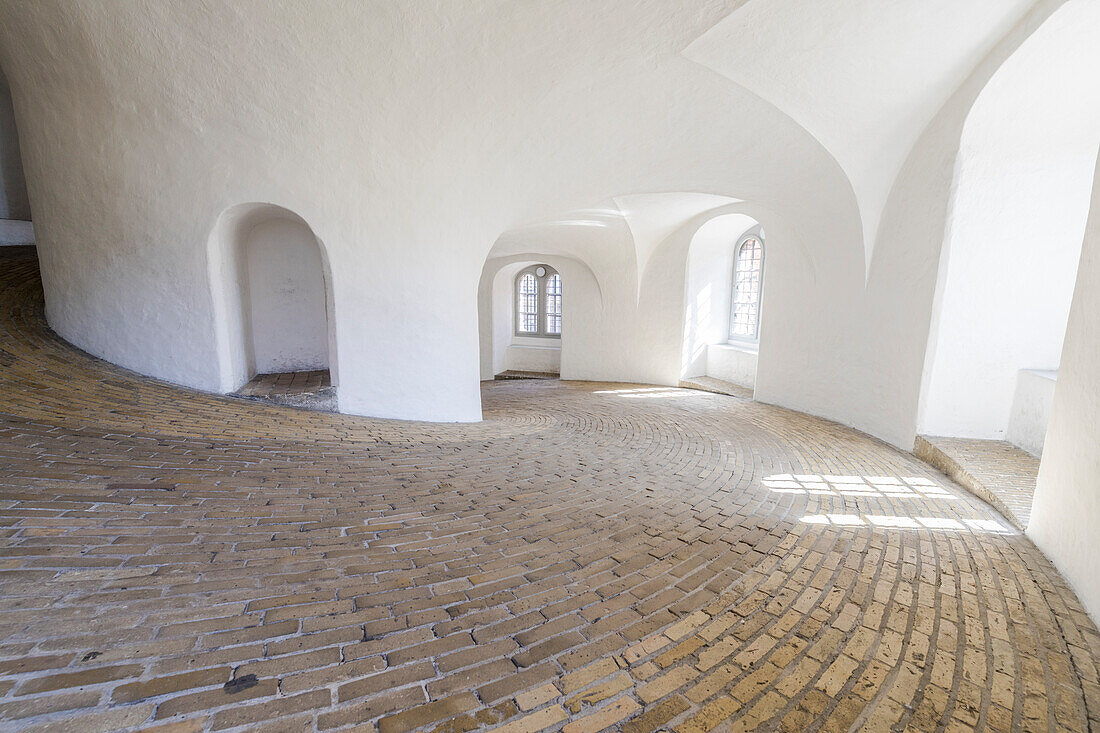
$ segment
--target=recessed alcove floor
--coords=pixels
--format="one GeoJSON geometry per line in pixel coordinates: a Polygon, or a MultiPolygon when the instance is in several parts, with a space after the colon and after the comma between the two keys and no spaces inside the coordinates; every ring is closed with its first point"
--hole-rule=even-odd
{"type": "Polygon", "coordinates": [[[752,399],[754,395],[754,389],[727,381],[707,376],[698,376],[680,380],[679,386],[690,389],[694,389],[746,399],[752,399]]]}
{"type": "Polygon", "coordinates": [[[553,372],[525,371],[521,370],[506,370],[495,375],[494,380],[512,380],[535,379],[547,380],[550,379],[560,379],[560,374],[553,372]]]}
{"type": "Polygon", "coordinates": [[[484,422],[473,424],[406,423],[300,410],[188,391],[122,370],[70,347],[45,327],[35,259],[0,255],[0,589],[0,727],[33,730],[438,730],[693,731],[717,729],[865,730],[961,728],[1086,730],[1100,725],[1100,635],[1066,582],[1030,541],[985,504],[918,459],[841,425],[747,400],[680,388],[541,380],[483,382],[484,422]]]}
{"type": "Polygon", "coordinates": [[[258,374],[236,393],[238,396],[294,407],[332,412],[337,411],[336,390],[331,384],[329,369],[265,374],[258,374]]]}
{"type": "Polygon", "coordinates": [[[1040,462],[1038,458],[1005,441],[929,436],[917,436],[914,453],[998,509],[1017,529],[1025,530],[1030,517],[1040,462]]]}

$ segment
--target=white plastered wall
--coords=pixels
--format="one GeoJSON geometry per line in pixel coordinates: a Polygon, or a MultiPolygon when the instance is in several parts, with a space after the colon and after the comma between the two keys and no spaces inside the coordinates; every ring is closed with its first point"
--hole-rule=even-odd
{"type": "MultiPolygon", "coordinates": [[[[342,411],[431,421],[480,418],[477,282],[498,238],[598,202],[615,211],[633,244],[575,252],[602,285],[601,357],[584,367],[592,378],[675,383],[681,374],[686,246],[700,223],[650,225],[649,208],[681,206],[649,200],[675,190],[733,201],[765,227],[769,240],[757,398],[845,422],[907,448],[911,443],[943,222],[934,236],[941,179],[950,180],[953,118],[963,118],[976,91],[966,89],[935,115],[941,100],[1014,16],[1017,4],[999,5],[992,24],[964,23],[940,2],[905,23],[913,4],[891,3],[900,16],[860,15],[841,25],[840,88],[873,99],[884,83],[929,93],[891,107],[887,118],[841,94],[835,107],[852,114],[829,129],[917,129],[933,117],[895,181],[882,174],[889,198],[872,248],[845,149],[800,113],[813,97],[786,105],[799,55],[768,80],[769,54],[751,67],[765,76],[751,82],[684,50],[743,4],[622,0],[511,4],[487,13],[479,6],[428,1],[417,14],[397,2],[311,4],[216,0],[204,3],[141,0],[122,6],[90,0],[0,1],[0,60],[9,74],[31,197],[35,202],[48,319],[58,333],[86,350],[137,371],[202,389],[226,391],[236,370],[218,294],[217,257],[206,247],[223,211],[243,201],[275,201],[308,221],[331,262],[342,411]],[[920,64],[924,40],[949,27],[956,51],[945,66],[920,64]],[[871,54],[882,37],[902,38],[910,52],[889,58],[890,66],[849,63],[871,54]],[[909,75],[933,74],[895,85],[897,64],[909,75]],[[433,298],[422,298],[422,282],[432,282],[433,298]]],[[[734,48],[750,34],[779,54],[791,29],[777,0],[773,10],[732,38],[734,48]]],[[[1001,43],[979,67],[995,67],[1017,39],[1001,43]]],[[[1025,37],[1036,23],[1028,19],[1009,35],[1025,37]]],[[[890,141],[890,151],[905,150],[908,132],[890,141]]],[[[987,12],[989,1],[975,0],[966,12],[987,12]]]]}
{"type": "Polygon", "coordinates": [[[1085,234],[1049,426],[1027,533],[1068,579],[1093,619],[1100,624],[1100,573],[1097,566],[1100,553],[1100,378],[1100,161],[1098,157],[1089,220],[1085,234]]]}
{"type": "Polygon", "coordinates": [[[600,303],[594,278],[584,264],[574,259],[551,255],[543,257],[535,255],[527,259],[521,256],[492,258],[487,261],[479,292],[479,317],[482,357],[481,380],[491,379],[497,374],[509,370],[561,373],[565,343],[580,344],[580,351],[587,351],[591,346],[571,336],[583,336],[585,322],[593,311],[598,314],[600,303]],[[534,264],[545,264],[557,270],[563,281],[563,314],[562,337],[558,339],[538,338],[517,336],[515,332],[515,279],[521,270],[534,264]],[[572,316],[578,316],[577,325],[571,321],[572,316]]]}
{"type": "Polygon", "coordinates": [[[1034,370],[1027,369],[1019,371],[1006,436],[1007,441],[1036,456],[1041,456],[1049,422],[1057,379],[1057,372],[1049,370],[1034,370]]]}
{"type": "MultiPolygon", "coordinates": [[[[24,143],[30,190],[42,223],[38,231],[48,319],[59,334],[96,355],[141,372],[202,389],[228,390],[238,369],[219,334],[226,330],[206,246],[222,212],[243,201],[274,201],[307,220],[331,259],[339,354],[341,411],[387,417],[473,421],[480,417],[477,284],[489,250],[500,234],[627,192],[697,191],[720,196],[745,195],[772,211],[787,210],[834,252],[859,252],[854,202],[843,174],[817,141],[767,102],[680,56],[682,46],[721,18],[725,7],[692,10],[615,0],[594,11],[587,2],[517,4],[498,14],[442,3],[431,12],[405,13],[398,4],[335,3],[324,8],[256,2],[139,2],[123,7],[86,0],[0,3],[0,59],[9,73],[24,143]],[[422,298],[422,282],[432,282],[434,298],[422,298]]],[[[635,306],[657,311],[662,353],[655,357],[635,346],[590,371],[606,378],[675,381],[679,368],[683,280],[674,293],[646,294],[652,264],[626,266],[635,306]]],[[[795,387],[786,403],[821,413],[833,399],[802,401],[817,390],[795,387]]]]}
{"type": "MultiPolygon", "coordinates": [[[[727,197],[689,193],[626,195],[587,209],[577,210],[547,222],[506,232],[496,243],[483,271],[479,293],[482,380],[515,366],[513,316],[514,277],[523,267],[542,261],[562,273],[565,292],[560,364],[561,378],[674,385],[690,372],[705,373],[707,345],[727,341],[733,248],[747,231],[760,229],[755,217],[745,212],[753,206],[727,197]],[[644,277],[637,277],[635,268],[640,261],[648,261],[644,277]]],[[[779,287],[787,281],[793,289],[807,271],[807,257],[793,237],[783,238],[783,224],[776,219],[778,249],[774,265],[765,260],[779,287]]],[[[784,360],[780,328],[773,338],[762,328],[762,351],[770,356],[777,370],[784,360]]],[[[777,324],[804,317],[802,312],[776,301],[777,324]]]]}
{"type": "Polygon", "coordinates": [[[884,208],[893,183],[921,133],[969,73],[1034,5],[1034,0],[817,0],[811,5],[773,0],[749,0],[735,4],[734,11],[685,48],[684,55],[769,99],[817,137],[842,165],[858,197],[868,270],[884,208]]]}
{"type": "Polygon", "coordinates": [[[860,387],[849,394],[845,411],[834,412],[832,418],[858,427],[901,447],[911,449],[916,433],[929,336],[932,326],[939,269],[948,260],[940,257],[949,218],[952,184],[964,125],[976,99],[997,71],[1057,9],[1063,6],[1066,0],[1039,0],[963,81],[917,139],[890,190],[877,233],[864,293],[851,325],[859,335],[855,352],[847,356],[862,375],[860,387]]]}
{"type": "Polygon", "coordinates": [[[253,373],[274,373],[328,369],[328,338],[325,288],[320,250],[315,237],[304,223],[285,218],[270,218],[255,225],[248,233],[243,243],[246,266],[246,301],[249,312],[252,364],[253,373]]]}
{"type": "Polygon", "coordinates": [[[938,310],[929,343],[919,431],[926,434],[999,439],[1006,437],[1019,369],[1057,370],[1092,186],[1093,162],[1100,139],[1100,87],[1081,74],[1079,69],[1100,67],[1095,35],[1100,28],[1100,5],[1086,1],[1066,3],[994,74],[967,118],[957,161],[937,298],[938,310]]]}

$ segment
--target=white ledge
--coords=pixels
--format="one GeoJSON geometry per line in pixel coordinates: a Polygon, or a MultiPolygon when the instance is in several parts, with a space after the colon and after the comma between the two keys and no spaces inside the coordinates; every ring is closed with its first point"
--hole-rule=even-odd
{"type": "Polygon", "coordinates": [[[731,341],[723,343],[710,345],[710,348],[727,349],[755,355],[759,353],[759,343],[748,342],[731,341]]]}

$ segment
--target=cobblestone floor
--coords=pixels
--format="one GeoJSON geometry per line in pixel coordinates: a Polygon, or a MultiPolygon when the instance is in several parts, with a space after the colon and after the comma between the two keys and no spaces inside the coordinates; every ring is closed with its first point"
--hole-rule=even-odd
{"type": "Polygon", "coordinates": [[[962,729],[1083,730],[1100,725],[1100,636],[1066,583],[1030,542],[985,505],[913,457],[838,425],[745,400],[673,388],[531,380],[485,383],[483,424],[440,425],[361,419],[199,394],[136,376],[74,350],[45,328],[35,260],[7,255],[0,264],[0,727],[30,730],[472,730],[498,726],[504,731],[962,729]]]}

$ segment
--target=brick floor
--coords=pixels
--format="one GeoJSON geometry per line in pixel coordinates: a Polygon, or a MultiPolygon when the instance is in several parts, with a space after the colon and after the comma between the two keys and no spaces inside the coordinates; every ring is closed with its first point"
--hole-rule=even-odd
{"type": "Polygon", "coordinates": [[[559,374],[555,372],[545,372],[512,370],[506,370],[494,376],[495,380],[526,379],[555,379],[559,378],[559,374]]]}
{"type": "Polygon", "coordinates": [[[914,453],[999,510],[1017,529],[1026,529],[1030,516],[1040,463],[1038,458],[1009,443],[1002,441],[926,436],[917,436],[914,453]]]}
{"type": "Polygon", "coordinates": [[[276,394],[292,395],[314,393],[323,388],[331,386],[330,375],[327,369],[319,370],[265,374],[258,374],[238,391],[240,395],[247,396],[267,397],[276,394]]]}
{"type": "Polygon", "coordinates": [[[234,396],[275,405],[291,406],[303,409],[335,412],[339,409],[335,386],[331,385],[328,369],[302,372],[263,374],[257,375],[238,391],[234,396]]]}
{"type": "Polygon", "coordinates": [[[0,727],[34,730],[379,730],[631,731],[900,729],[1084,730],[1100,725],[1100,636],[1063,579],[1032,544],[986,505],[915,458],[836,424],[746,400],[675,388],[530,380],[486,382],[484,423],[443,425],[362,419],[195,393],[134,375],[68,347],[44,326],[35,260],[5,254],[0,269],[0,727]]]}
{"type": "Polygon", "coordinates": [[[704,376],[698,376],[679,381],[679,386],[690,389],[694,389],[737,397],[745,399],[752,399],[754,395],[754,389],[712,377],[704,376]]]}

